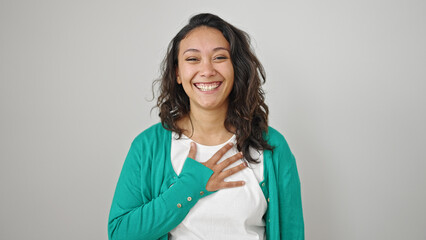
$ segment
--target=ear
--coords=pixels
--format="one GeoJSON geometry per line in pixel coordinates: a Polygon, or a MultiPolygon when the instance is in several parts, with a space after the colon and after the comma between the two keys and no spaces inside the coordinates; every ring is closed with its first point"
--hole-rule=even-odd
{"type": "Polygon", "coordinates": [[[176,80],[178,84],[182,84],[182,81],[179,75],[179,71],[178,66],[175,71],[175,72],[177,79],[176,80]]]}

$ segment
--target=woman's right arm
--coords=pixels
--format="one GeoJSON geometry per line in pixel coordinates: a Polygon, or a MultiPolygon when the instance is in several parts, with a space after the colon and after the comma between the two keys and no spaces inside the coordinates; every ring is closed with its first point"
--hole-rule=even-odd
{"type": "Polygon", "coordinates": [[[116,188],[111,208],[108,225],[108,231],[109,239],[113,240],[124,239],[128,240],[145,239],[157,239],[166,234],[180,223],[199,199],[212,193],[205,189],[206,184],[213,173],[213,171],[203,165],[192,159],[188,158],[185,163],[181,173],[175,183],[168,189],[158,196],[152,196],[151,190],[153,186],[160,183],[151,178],[149,167],[140,165],[148,162],[143,160],[142,151],[140,142],[133,142],[125,161],[116,188]]]}

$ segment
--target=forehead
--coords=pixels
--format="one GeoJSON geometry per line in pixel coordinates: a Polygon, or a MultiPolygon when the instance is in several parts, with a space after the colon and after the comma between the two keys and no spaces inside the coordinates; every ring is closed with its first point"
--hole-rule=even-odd
{"type": "Polygon", "coordinates": [[[224,48],[229,49],[229,44],[228,42],[220,31],[214,28],[202,26],[194,29],[187,34],[186,37],[181,40],[180,45],[179,52],[182,53],[188,49],[196,49],[200,51],[208,51],[220,47],[224,48]]]}

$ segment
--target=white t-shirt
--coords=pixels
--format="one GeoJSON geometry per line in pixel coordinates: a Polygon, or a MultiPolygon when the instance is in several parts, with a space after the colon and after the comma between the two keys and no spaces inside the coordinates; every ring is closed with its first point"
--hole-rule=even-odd
{"type": "MultiPolygon", "coordinates": [[[[260,240],[265,239],[265,224],[262,218],[266,211],[267,207],[267,203],[259,184],[263,179],[263,154],[253,150],[251,152],[252,156],[259,159],[259,164],[249,164],[249,167],[238,172],[225,179],[225,181],[245,181],[245,185],[241,187],[222,189],[214,193],[199,200],[180,224],[170,232],[170,239],[176,240],[207,239],[241,239],[248,240],[255,239],[260,240]]],[[[175,133],[172,134],[171,155],[171,159],[173,167],[177,175],[179,175],[189,152],[191,139],[183,135],[181,139],[177,139],[178,135],[175,133]]],[[[197,149],[196,160],[199,162],[204,162],[211,158],[214,154],[228,142],[234,142],[234,147],[230,150],[221,158],[220,162],[230,157],[238,152],[235,146],[236,140],[235,135],[230,139],[222,144],[214,146],[207,146],[196,143],[197,149]]],[[[239,165],[243,162],[239,160],[235,163],[230,165],[229,168],[239,165]]]]}

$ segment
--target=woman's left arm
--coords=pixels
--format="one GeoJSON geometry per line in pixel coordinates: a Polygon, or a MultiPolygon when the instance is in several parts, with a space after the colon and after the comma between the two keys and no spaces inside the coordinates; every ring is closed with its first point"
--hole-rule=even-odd
{"type": "Polygon", "coordinates": [[[280,239],[287,240],[304,240],[304,223],[302,206],[300,182],[295,158],[290,149],[285,139],[283,138],[280,145],[274,149],[274,154],[278,154],[279,159],[278,164],[278,169],[279,173],[278,180],[279,197],[280,227],[280,239]]]}

